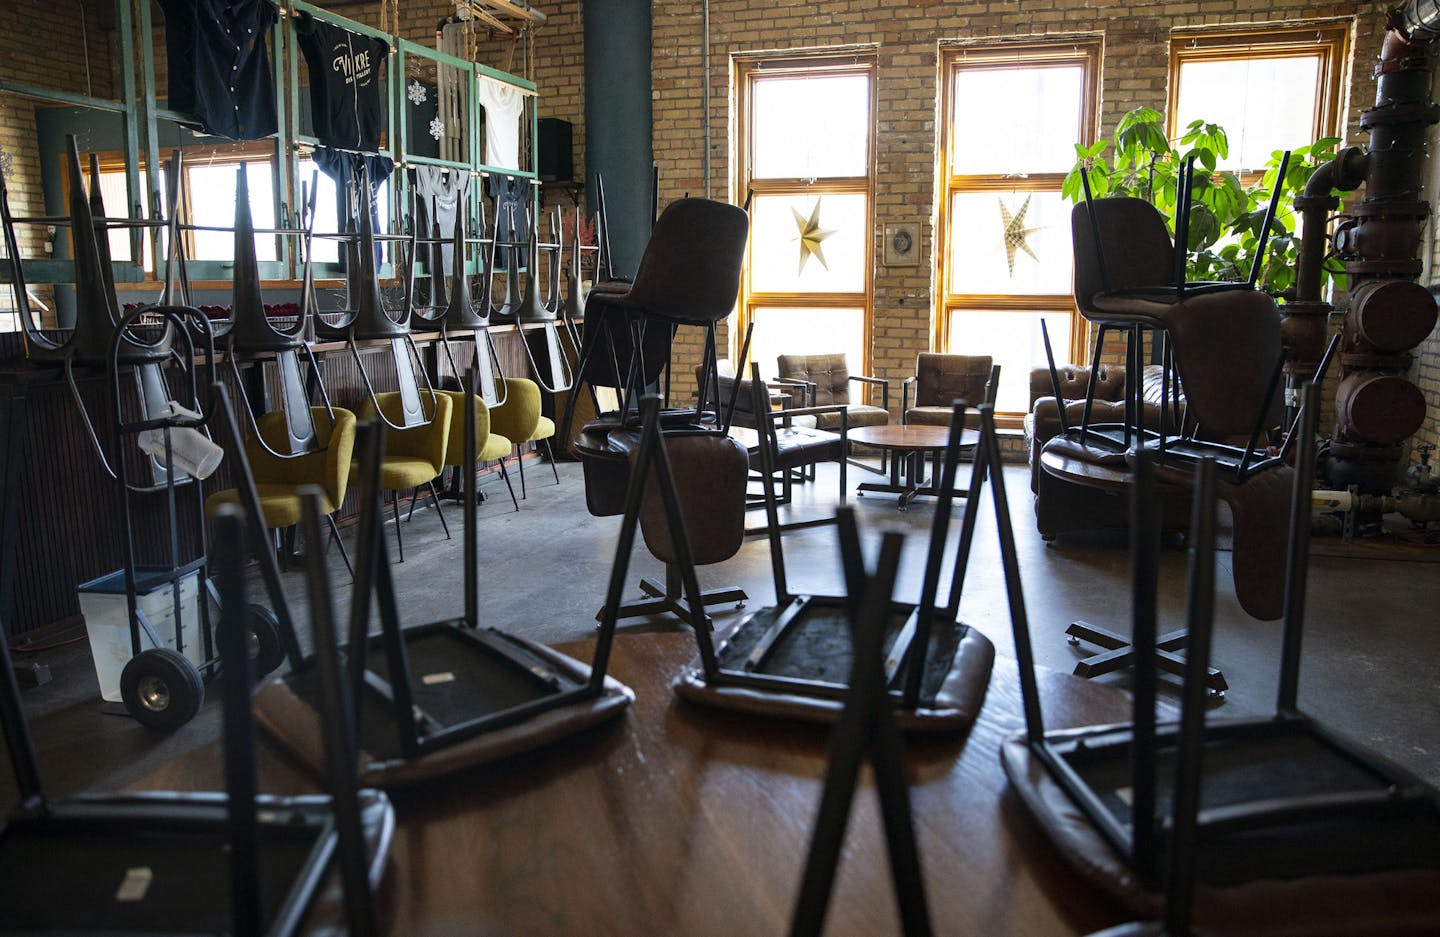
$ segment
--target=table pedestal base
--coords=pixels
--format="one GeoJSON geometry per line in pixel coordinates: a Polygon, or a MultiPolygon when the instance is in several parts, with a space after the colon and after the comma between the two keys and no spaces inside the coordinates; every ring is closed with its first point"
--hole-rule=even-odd
{"type": "MultiPolygon", "coordinates": [[[[1073,672],[1077,676],[1092,678],[1132,666],[1134,654],[1131,642],[1116,632],[1081,621],[1074,621],[1066,630],[1070,643],[1077,646],[1081,640],[1104,648],[1102,652],[1078,661],[1073,672]]],[[[1188,631],[1176,630],[1159,636],[1156,643],[1155,660],[1159,669],[1175,676],[1184,677],[1185,658],[1176,652],[1184,649],[1188,640],[1188,631]]],[[[1212,696],[1222,696],[1229,687],[1223,673],[1214,667],[1209,667],[1204,685],[1212,696]]]]}
{"type": "MultiPolygon", "coordinates": [[[[664,586],[650,578],[642,578],[639,589],[651,599],[622,604],[617,613],[617,620],[668,613],[672,613],[691,626],[695,626],[685,599],[678,569],[667,564],[664,586]]],[[[737,608],[743,606],[748,596],[742,588],[732,586],[701,592],[701,600],[708,607],[735,602],[737,608]]],[[[596,621],[602,620],[604,609],[596,614],[596,621]]]]}

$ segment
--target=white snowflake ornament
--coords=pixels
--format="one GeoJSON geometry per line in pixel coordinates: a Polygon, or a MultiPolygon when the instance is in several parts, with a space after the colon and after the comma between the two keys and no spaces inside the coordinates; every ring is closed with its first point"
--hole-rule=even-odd
{"type": "Polygon", "coordinates": [[[435,118],[430,121],[429,128],[429,132],[433,139],[439,140],[443,136],[445,128],[443,121],[438,118],[435,118]]]}
{"type": "Polygon", "coordinates": [[[427,98],[427,88],[417,80],[411,79],[407,91],[408,98],[412,104],[417,106],[425,102],[427,98]]]}

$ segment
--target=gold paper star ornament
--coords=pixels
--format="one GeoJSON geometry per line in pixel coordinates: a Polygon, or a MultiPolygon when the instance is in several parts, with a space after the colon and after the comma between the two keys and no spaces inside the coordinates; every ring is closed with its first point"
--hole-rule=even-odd
{"type": "Polygon", "coordinates": [[[808,219],[792,206],[792,210],[799,234],[798,239],[800,245],[798,273],[803,273],[805,265],[811,255],[815,256],[822,267],[828,270],[828,265],[823,254],[822,242],[835,232],[830,229],[821,229],[819,219],[821,200],[817,199],[808,219]]]}
{"type": "Polygon", "coordinates": [[[1024,221],[1032,195],[1027,195],[1025,201],[1016,214],[1012,216],[1003,199],[997,199],[1003,223],[1003,240],[1009,272],[1012,277],[1017,250],[1022,250],[1038,263],[1038,257],[1028,243],[1028,235],[1043,230],[1043,227],[1025,228],[1024,221]]]}

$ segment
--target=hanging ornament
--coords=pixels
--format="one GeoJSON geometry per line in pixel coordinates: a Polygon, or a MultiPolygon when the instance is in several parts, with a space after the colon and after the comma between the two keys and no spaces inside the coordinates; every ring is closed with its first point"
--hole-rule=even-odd
{"type": "Polygon", "coordinates": [[[409,83],[407,91],[407,95],[411,103],[416,106],[423,104],[427,98],[427,90],[425,86],[417,80],[412,78],[409,83]]]}
{"type": "Polygon", "coordinates": [[[832,229],[821,229],[819,219],[821,200],[817,198],[808,219],[792,206],[792,210],[799,234],[798,239],[800,244],[799,263],[797,273],[802,273],[809,257],[813,255],[824,269],[828,270],[828,264],[823,254],[822,242],[832,234],[836,232],[832,229]]]}
{"type": "Polygon", "coordinates": [[[430,135],[437,141],[444,135],[445,129],[444,122],[438,118],[435,118],[430,121],[429,128],[430,135]]]}
{"type": "Polygon", "coordinates": [[[1025,228],[1024,221],[1032,196],[1028,195],[1016,215],[1012,215],[1004,200],[997,198],[1003,223],[1003,242],[1006,253],[1009,272],[1012,278],[1016,252],[1022,250],[1038,263],[1038,257],[1028,242],[1028,235],[1043,230],[1043,227],[1025,228]]]}

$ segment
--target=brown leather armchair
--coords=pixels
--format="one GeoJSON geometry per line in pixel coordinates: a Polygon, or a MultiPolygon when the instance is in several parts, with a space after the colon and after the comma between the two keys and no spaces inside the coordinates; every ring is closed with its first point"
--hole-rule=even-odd
{"type": "MultiPolygon", "coordinates": [[[[814,407],[844,405],[849,428],[889,424],[889,382],[882,379],[850,374],[844,353],[812,355],[782,355],[778,357],[777,379],[781,383],[798,383],[806,386],[809,393],[804,405],[814,407]],[[881,406],[877,407],[851,401],[850,382],[879,386],[881,394],[881,406]]],[[[833,431],[839,429],[841,422],[839,412],[829,412],[818,416],[818,428],[833,431]]]]}
{"type": "Polygon", "coordinates": [[[917,357],[915,375],[902,382],[902,420],[903,424],[950,425],[954,400],[963,400],[973,407],[985,402],[993,403],[998,387],[998,369],[992,369],[993,359],[989,356],[974,356],[940,353],[920,353],[917,357]],[[913,407],[908,404],[909,390],[913,383],[915,402],[913,407]]]}

